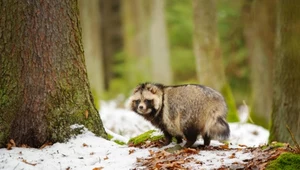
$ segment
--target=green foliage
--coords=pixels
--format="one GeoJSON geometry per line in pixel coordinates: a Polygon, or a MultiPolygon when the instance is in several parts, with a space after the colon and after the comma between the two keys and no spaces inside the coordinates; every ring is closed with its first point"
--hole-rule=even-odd
{"type": "Polygon", "coordinates": [[[238,122],[239,120],[239,119],[236,108],[235,102],[230,86],[227,84],[226,84],[221,91],[221,92],[223,95],[227,104],[228,110],[227,120],[230,122],[238,122]]]}
{"type": "Polygon", "coordinates": [[[300,154],[295,154],[287,152],[280,155],[276,160],[272,161],[267,165],[266,170],[293,170],[300,169],[300,154]]]}
{"type": "Polygon", "coordinates": [[[193,23],[192,16],[193,14],[191,1],[171,0],[166,0],[166,16],[168,33],[170,46],[171,59],[171,63],[174,76],[174,83],[189,82],[196,80],[196,70],[195,59],[193,51],[193,23]]]}
{"type": "Polygon", "coordinates": [[[152,141],[156,141],[161,139],[165,136],[161,135],[156,135],[154,134],[158,131],[154,130],[150,130],[142,134],[132,138],[128,141],[128,144],[132,144],[137,145],[141,144],[147,141],[148,140],[152,141]]]}

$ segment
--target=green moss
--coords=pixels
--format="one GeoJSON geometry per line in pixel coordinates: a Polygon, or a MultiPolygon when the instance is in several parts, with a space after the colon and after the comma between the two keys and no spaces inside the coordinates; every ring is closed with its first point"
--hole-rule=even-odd
{"type": "Polygon", "coordinates": [[[120,140],[114,140],[112,141],[120,145],[125,145],[127,143],[120,140]]]}
{"type": "Polygon", "coordinates": [[[154,133],[158,131],[155,130],[150,130],[142,134],[130,139],[128,143],[128,144],[132,144],[137,145],[141,144],[147,141],[148,140],[152,141],[156,141],[161,139],[165,136],[161,135],[154,135],[154,133]]]}
{"type": "Polygon", "coordinates": [[[113,139],[113,136],[111,134],[107,134],[107,139],[109,140],[113,139]]]}
{"type": "Polygon", "coordinates": [[[224,97],[228,107],[228,111],[227,120],[230,122],[238,122],[239,120],[235,103],[235,100],[230,87],[229,84],[227,84],[222,88],[221,93],[222,93],[224,97]]]}
{"type": "Polygon", "coordinates": [[[262,151],[263,150],[268,148],[272,148],[271,149],[283,147],[287,145],[286,143],[274,142],[271,143],[266,145],[261,146],[262,151]]]}
{"type": "Polygon", "coordinates": [[[116,143],[120,145],[125,145],[126,143],[126,142],[116,139],[114,140],[113,138],[115,137],[111,134],[107,134],[107,139],[116,143]]]}
{"type": "Polygon", "coordinates": [[[276,160],[272,161],[267,165],[266,170],[295,170],[300,169],[300,154],[286,153],[284,153],[280,155],[276,160]]]}

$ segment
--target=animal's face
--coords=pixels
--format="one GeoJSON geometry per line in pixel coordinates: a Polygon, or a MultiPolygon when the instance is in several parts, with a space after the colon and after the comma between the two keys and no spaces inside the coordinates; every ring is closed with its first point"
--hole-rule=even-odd
{"type": "Polygon", "coordinates": [[[153,90],[153,88],[148,88],[146,87],[142,88],[139,86],[138,86],[129,100],[130,104],[130,109],[141,115],[146,115],[151,113],[155,113],[160,109],[161,105],[161,95],[157,92],[157,88],[156,90],[153,90]]]}

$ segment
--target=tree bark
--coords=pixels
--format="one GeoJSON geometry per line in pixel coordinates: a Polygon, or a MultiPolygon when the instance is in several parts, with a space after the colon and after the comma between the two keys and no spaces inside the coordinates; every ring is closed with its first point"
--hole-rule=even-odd
{"type": "Polygon", "coordinates": [[[205,84],[218,90],[221,90],[224,84],[225,80],[225,75],[224,71],[223,64],[219,42],[219,39],[217,29],[216,0],[209,1],[201,0],[193,0],[194,16],[194,51],[196,58],[196,64],[198,80],[203,84],[205,84]]]}
{"type": "Polygon", "coordinates": [[[300,51],[299,47],[300,31],[300,1],[292,0],[278,0],[277,16],[276,47],[276,56],[274,66],[274,81],[273,102],[272,121],[269,140],[271,141],[288,142],[293,144],[291,137],[286,127],[288,124],[298,143],[300,140],[300,135],[299,137],[300,127],[300,90],[299,86],[300,82],[300,51]]]}
{"type": "Polygon", "coordinates": [[[101,31],[102,35],[101,34],[102,42],[102,49],[104,68],[104,86],[105,90],[109,90],[111,80],[114,78],[113,66],[115,63],[115,58],[116,54],[120,51],[123,45],[122,29],[121,18],[121,1],[119,0],[100,0],[101,31]]]}
{"type": "Polygon", "coordinates": [[[275,39],[276,17],[275,13],[276,11],[276,1],[272,0],[257,0],[253,1],[245,1],[246,3],[244,6],[244,31],[250,57],[251,77],[251,89],[252,93],[251,110],[251,119],[256,123],[268,129],[272,110],[272,83],[273,65],[275,46],[275,39]]]}
{"type": "Polygon", "coordinates": [[[171,84],[173,80],[171,68],[170,57],[169,47],[166,29],[166,25],[164,11],[164,0],[153,0],[152,3],[151,9],[150,28],[150,52],[152,67],[152,79],[154,82],[158,82],[166,84],[171,84]]]}
{"type": "Polygon", "coordinates": [[[92,93],[95,98],[99,100],[101,95],[104,91],[104,82],[103,63],[101,35],[100,6],[100,0],[92,0],[88,1],[84,0],[79,0],[80,18],[81,23],[82,27],[82,34],[83,44],[86,62],[88,75],[92,93]]]}
{"type": "Polygon", "coordinates": [[[193,0],[193,5],[194,33],[194,52],[196,59],[196,66],[198,79],[200,83],[213,88],[221,92],[224,96],[229,108],[229,112],[228,119],[231,121],[238,121],[238,119],[234,99],[231,90],[226,79],[224,70],[217,28],[217,21],[216,0],[205,1],[207,0],[193,0]]]}
{"type": "Polygon", "coordinates": [[[150,1],[142,0],[128,0],[122,1],[123,13],[124,29],[123,34],[124,32],[124,49],[126,56],[126,60],[127,70],[126,75],[128,80],[129,86],[134,87],[138,83],[142,81],[149,81],[151,77],[151,73],[149,55],[150,57],[149,49],[150,47],[148,34],[150,9],[150,1]]]}
{"type": "Polygon", "coordinates": [[[62,142],[69,138],[75,132],[70,126],[74,124],[83,124],[93,132],[98,135],[106,137],[102,122],[94,105],[92,96],[90,92],[87,76],[81,39],[81,31],[79,26],[77,0],[65,0],[21,1],[13,0],[11,1],[0,1],[1,8],[0,13],[0,97],[0,147],[4,147],[8,140],[13,139],[17,145],[26,144],[32,147],[38,147],[48,141],[55,142],[62,142]]]}

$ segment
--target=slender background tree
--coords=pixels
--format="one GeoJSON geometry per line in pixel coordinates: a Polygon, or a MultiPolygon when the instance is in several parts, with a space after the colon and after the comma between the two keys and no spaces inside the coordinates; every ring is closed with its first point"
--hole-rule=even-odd
{"type": "Polygon", "coordinates": [[[93,102],[93,98],[89,88],[82,44],[78,9],[76,0],[16,1],[0,1],[0,31],[0,125],[0,146],[3,147],[9,139],[13,139],[17,145],[25,144],[34,147],[39,147],[48,141],[52,142],[63,141],[76,132],[70,126],[74,124],[80,124],[84,125],[96,134],[105,137],[106,135],[101,120],[93,102]]]}
{"type": "Polygon", "coordinates": [[[100,0],[92,0],[88,1],[84,0],[79,0],[80,14],[80,18],[82,29],[82,34],[83,44],[85,56],[85,60],[87,65],[87,69],[90,85],[92,92],[93,96],[98,100],[103,94],[105,89],[104,86],[104,78],[103,57],[101,29],[101,25],[100,0]]]}
{"type": "Polygon", "coordinates": [[[251,76],[251,87],[252,91],[251,106],[251,117],[254,122],[269,129],[269,126],[272,108],[272,94],[273,85],[272,81],[273,69],[273,63],[275,52],[275,39],[276,17],[276,1],[272,0],[255,0],[253,1],[245,1],[244,8],[248,8],[244,12],[244,31],[248,49],[249,53],[251,76]]]}
{"type": "Polygon", "coordinates": [[[153,0],[152,3],[150,11],[150,30],[149,34],[150,48],[150,53],[152,69],[152,79],[153,81],[162,83],[167,84],[171,84],[173,81],[172,70],[171,72],[170,58],[169,45],[167,33],[166,28],[166,24],[164,10],[165,8],[164,3],[165,5],[165,0],[153,0]]]}
{"type": "Polygon", "coordinates": [[[114,64],[116,63],[116,56],[123,46],[122,26],[121,7],[121,0],[100,0],[100,16],[94,16],[99,18],[101,22],[101,34],[102,42],[101,47],[102,45],[102,51],[104,71],[104,86],[105,90],[109,90],[111,83],[112,80],[115,76],[114,64]]]}
{"type": "Polygon", "coordinates": [[[229,106],[229,117],[228,115],[230,121],[238,121],[238,119],[234,100],[232,96],[231,90],[227,82],[225,75],[223,63],[222,55],[219,42],[219,38],[217,28],[217,20],[216,1],[214,0],[209,1],[203,0],[193,0],[193,8],[194,16],[193,14],[194,24],[194,51],[196,59],[196,63],[197,73],[198,79],[201,84],[211,87],[223,93],[227,102],[229,106]]]}

